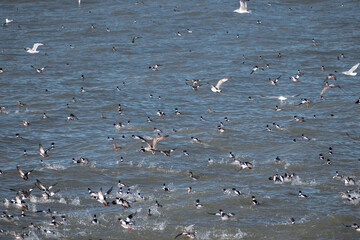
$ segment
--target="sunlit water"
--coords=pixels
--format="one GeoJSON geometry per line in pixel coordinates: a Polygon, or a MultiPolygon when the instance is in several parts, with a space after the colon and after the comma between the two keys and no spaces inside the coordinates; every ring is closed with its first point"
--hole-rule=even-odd
{"type": "Polygon", "coordinates": [[[359,188],[359,135],[360,105],[353,104],[359,98],[360,78],[340,74],[360,61],[359,1],[280,1],[249,1],[248,6],[253,14],[237,14],[232,11],[240,6],[238,1],[131,1],[83,1],[79,6],[77,1],[2,1],[0,10],[1,22],[7,18],[15,20],[1,28],[1,72],[0,105],[5,107],[0,115],[0,170],[0,199],[15,199],[16,190],[34,188],[30,198],[25,201],[29,208],[21,218],[21,210],[13,205],[0,204],[0,210],[15,216],[0,218],[0,239],[13,239],[12,231],[29,234],[28,239],[172,239],[185,228],[196,233],[196,239],[356,239],[360,233],[343,225],[360,224],[358,199],[352,202],[341,198],[340,192],[359,188]],[[169,136],[156,145],[159,150],[175,149],[171,156],[138,151],[146,144],[130,136],[139,135],[149,140],[158,134],[154,128],[169,136]],[[107,196],[110,206],[106,207],[90,197],[87,189],[107,191],[111,186],[113,191],[107,196]],[[56,183],[52,190],[59,191],[47,200],[42,198],[42,192],[34,186],[37,178],[47,187],[56,183]],[[267,178],[284,172],[294,173],[298,176],[288,183],[276,184],[267,178]],[[326,73],[334,73],[337,79],[328,81],[341,86],[327,90],[320,99],[326,73]],[[136,212],[131,230],[122,228],[118,220],[136,212]],[[233,77],[221,86],[223,93],[211,93],[210,85],[225,77],[233,77]],[[355,185],[346,186],[343,180],[332,179],[336,172],[355,179],[355,185]],[[231,151],[237,160],[251,162],[255,168],[240,170],[240,165],[228,156],[231,151]],[[220,210],[236,214],[227,221],[209,214],[220,210]],[[111,204],[116,196],[130,201],[131,209],[111,204]],[[36,55],[23,50],[37,42],[45,43],[36,55]],[[38,154],[38,144],[48,149],[52,143],[56,144],[45,159],[38,154]],[[184,79],[201,79],[201,86],[194,92],[184,79]],[[16,165],[25,171],[34,170],[26,182],[17,174],[16,165]],[[51,216],[37,212],[51,208],[58,226],[51,226],[51,216]],[[72,158],[88,157],[89,164],[72,164],[72,158]],[[130,186],[130,194],[125,186],[122,194],[118,192],[118,180],[130,186]],[[297,74],[298,69],[304,74],[296,84],[288,78],[297,74]],[[282,102],[268,96],[297,95],[282,102]],[[302,97],[312,100],[309,107],[300,103],[302,97]],[[267,81],[280,76],[277,87],[267,81]],[[66,121],[71,112],[80,120],[66,121]],[[253,66],[265,68],[250,75],[253,66]],[[224,123],[224,132],[220,133],[215,126],[224,123]],[[204,205],[199,210],[195,206],[196,198],[204,205]],[[37,68],[46,67],[41,75],[30,66],[37,68]],[[309,198],[298,198],[299,189],[309,198]],[[251,196],[255,196],[260,205],[253,205],[251,196]],[[160,63],[158,72],[148,68],[160,63]],[[124,126],[116,130],[113,124],[121,122],[124,126]],[[98,219],[98,224],[91,224],[94,213],[98,219]],[[305,122],[293,120],[295,116],[304,117],[305,122]],[[114,152],[113,142],[123,148],[114,152]],[[199,180],[189,178],[190,170],[199,180]],[[236,195],[231,188],[241,191],[241,196],[236,195]],[[30,121],[30,126],[24,126],[22,120],[30,121]],[[200,139],[200,143],[192,142],[191,137],[200,139]],[[122,116],[117,111],[119,103],[122,108],[122,116]],[[174,115],[175,107],[183,114],[174,115]],[[170,191],[161,189],[165,182],[170,191]],[[166,116],[156,116],[160,109],[166,116]],[[290,218],[295,218],[295,225],[291,224],[290,218]],[[275,111],[276,104],[283,111],[275,111]],[[319,159],[319,153],[324,155],[324,160],[319,159]],[[26,106],[17,106],[19,100],[26,106]],[[49,118],[42,119],[44,111],[49,118]],[[157,208],[155,200],[163,206],[157,208]],[[306,141],[301,134],[311,138],[306,141]],[[28,156],[22,156],[26,148],[28,156]],[[273,161],[278,155],[280,162],[273,161]],[[149,208],[153,216],[147,215],[149,208]],[[16,138],[16,132],[23,138],[16,138]]]}

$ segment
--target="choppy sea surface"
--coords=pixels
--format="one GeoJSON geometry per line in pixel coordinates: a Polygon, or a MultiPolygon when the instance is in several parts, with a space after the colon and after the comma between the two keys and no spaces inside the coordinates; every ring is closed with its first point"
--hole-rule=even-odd
{"type": "Polygon", "coordinates": [[[360,105],[355,103],[360,97],[360,77],[341,74],[360,61],[360,4],[358,0],[346,1],[248,1],[248,7],[252,14],[239,14],[232,11],[239,8],[239,1],[94,1],[23,1],[1,1],[0,16],[2,24],[6,18],[14,21],[0,27],[0,67],[4,70],[0,75],[0,130],[0,211],[0,239],[11,239],[22,236],[26,239],[172,239],[186,229],[200,239],[358,239],[360,234],[349,226],[354,223],[360,224],[359,197],[360,173],[360,105]],[[149,143],[158,135],[169,135],[156,143],[154,154],[139,150],[148,145],[131,135],[144,137],[149,143]],[[89,195],[88,188],[97,193],[101,189],[105,192],[112,187],[106,198],[110,205],[104,206],[89,195]],[[32,193],[21,204],[25,211],[11,202],[19,191],[31,189],[32,193]],[[295,175],[287,181],[276,182],[268,179],[276,174],[283,175],[287,172],[295,175]],[[124,218],[135,212],[130,229],[124,229],[118,219],[124,218]],[[221,85],[222,93],[214,93],[210,89],[219,79],[232,77],[221,85]],[[214,215],[219,209],[236,214],[226,221],[214,215]],[[44,192],[37,187],[37,180],[54,193],[47,199],[42,197],[44,192]],[[130,208],[111,204],[116,197],[129,201],[130,208]],[[325,86],[326,74],[335,74],[326,81],[336,86],[319,95],[325,86]],[[23,48],[32,47],[34,43],[43,43],[33,55],[23,48]],[[26,181],[19,174],[17,166],[25,172],[33,170],[26,181]],[[39,143],[47,150],[47,157],[39,156],[39,143]],[[88,163],[73,163],[73,158],[88,158],[88,163]],[[248,162],[254,167],[240,170],[243,162],[248,162]],[[268,82],[280,76],[276,87],[268,82]],[[199,209],[194,205],[197,198],[203,206],[199,209]],[[294,82],[289,78],[298,74],[302,75],[294,82]],[[200,79],[200,83],[194,85],[189,79],[200,79]],[[161,151],[175,150],[167,157],[161,151]],[[71,113],[79,120],[67,120],[71,113]],[[250,74],[254,66],[263,68],[250,74]],[[309,104],[301,104],[302,99],[311,100],[309,104]],[[118,180],[127,185],[119,189],[118,180]],[[308,197],[300,199],[299,190],[308,197]],[[252,196],[261,204],[253,205],[252,196]],[[91,223],[95,214],[99,223],[91,223]],[[35,70],[46,66],[41,74],[35,70]],[[343,198],[339,192],[352,195],[343,198]],[[112,144],[122,147],[117,152],[112,144]],[[342,176],[333,179],[337,171],[342,176]],[[189,177],[190,170],[197,179],[189,177]],[[232,188],[242,192],[238,196],[232,188]],[[278,96],[288,97],[283,102],[278,96]],[[23,120],[31,123],[24,127],[23,120]],[[166,115],[157,116],[159,111],[166,115]],[[114,128],[120,122],[122,127],[114,128]],[[159,65],[157,70],[150,68],[159,65]]]}

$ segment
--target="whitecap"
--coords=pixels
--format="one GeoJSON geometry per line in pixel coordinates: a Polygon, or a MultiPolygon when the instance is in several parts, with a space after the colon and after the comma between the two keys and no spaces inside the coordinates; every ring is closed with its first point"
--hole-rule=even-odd
{"type": "Polygon", "coordinates": [[[48,164],[44,163],[43,168],[40,169],[41,172],[43,169],[58,170],[63,170],[67,168],[62,165],[58,164],[48,164]]]}
{"type": "Polygon", "coordinates": [[[153,230],[163,231],[165,229],[166,225],[167,222],[165,221],[161,222],[156,222],[154,223],[155,227],[154,225],[153,230]]]}
{"type": "Polygon", "coordinates": [[[308,181],[303,181],[300,179],[301,178],[297,176],[293,178],[291,184],[294,185],[300,185],[315,186],[320,184],[318,183],[317,183],[315,179],[308,181]]]}
{"type": "Polygon", "coordinates": [[[80,199],[81,198],[77,197],[73,199],[72,199],[70,204],[77,206],[80,206],[80,199]]]}

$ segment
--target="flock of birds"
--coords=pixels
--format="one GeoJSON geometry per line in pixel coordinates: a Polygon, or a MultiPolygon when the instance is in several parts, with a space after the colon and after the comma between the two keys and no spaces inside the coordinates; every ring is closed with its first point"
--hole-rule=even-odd
{"type": "MultiPolygon", "coordinates": [[[[36,175],[36,170],[25,170],[20,166],[15,166],[19,176],[25,181],[35,181],[32,187],[24,188],[20,186],[16,189],[9,189],[17,194],[12,199],[3,199],[3,206],[7,209],[22,211],[18,216],[10,214],[5,209],[0,217],[0,221],[22,221],[17,217],[25,218],[28,211],[32,211],[27,202],[30,201],[33,190],[37,189],[41,191],[41,196],[44,200],[56,198],[59,189],[55,189],[57,184],[47,185],[37,178],[33,179],[31,175],[36,175]]],[[[109,188],[106,192],[101,188],[95,191],[88,188],[89,199],[94,199],[103,206],[118,205],[125,209],[129,209],[140,201],[148,201],[147,197],[142,196],[141,192],[131,193],[130,187],[119,180],[117,184],[118,190],[116,194],[112,196],[113,187],[109,188]]],[[[25,228],[50,236],[56,236],[56,227],[66,223],[67,215],[49,210],[37,210],[36,213],[44,213],[50,217],[49,226],[33,223],[25,228]]],[[[158,149],[158,141],[165,141],[170,136],[154,129],[157,135],[150,139],[139,135],[131,135],[132,138],[144,144],[139,151],[144,153],[159,154],[170,156],[177,149],[162,150],[158,149]]],[[[231,82],[233,77],[225,77],[212,83],[197,79],[188,79],[185,84],[195,91],[198,91],[199,87],[209,85],[208,90],[216,94],[222,94],[227,82],[231,82]]],[[[343,89],[339,84],[335,84],[337,77],[332,73],[327,73],[322,90],[319,90],[320,99],[324,99],[323,94],[330,89],[343,89]]],[[[125,229],[136,229],[135,219],[141,212],[133,211],[129,215],[117,218],[119,225],[125,229]]],[[[267,178],[277,184],[290,183],[299,178],[295,173],[285,172],[285,175],[276,174],[267,178]]],[[[359,204],[360,188],[351,190],[340,192],[342,198],[352,204],[359,204]]],[[[228,156],[240,170],[251,170],[255,168],[253,163],[246,161],[240,161],[231,151],[228,156]]],[[[347,186],[357,186],[356,178],[349,176],[342,176],[337,171],[334,180],[342,181],[347,186]]],[[[236,213],[226,212],[219,208],[219,212],[206,212],[210,215],[218,216],[225,221],[234,217],[236,213]]],[[[46,159],[55,148],[54,142],[49,148],[45,148],[39,143],[38,152],[41,157],[46,159]]],[[[188,227],[183,229],[174,238],[183,237],[196,238],[196,231],[188,227]]],[[[5,229],[0,229],[0,235],[14,235],[16,239],[22,239],[28,236],[26,232],[20,233],[5,229]]],[[[248,10],[247,1],[241,0],[239,8],[234,10],[235,13],[244,14],[251,14],[251,10],[248,10]]],[[[35,43],[32,47],[25,48],[26,53],[35,54],[40,52],[43,43],[35,43]]],[[[351,77],[358,75],[356,71],[360,64],[359,62],[348,70],[340,73],[351,77]]],[[[87,165],[91,161],[86,157],[72,158],[72,164],[87,165]]],[[[276,98],[282,102],[300,95],[292,95],[270,96],[260,95],[264,98],[276,98]]],[[[223,189],[225,194],[244,195],[241,191],[235,188],[223,189]]],[[[294,82],[299,82],[304,73],[299,70],[296,75],[288,78],[294,82]]],[[[307,108],[311,107],[312,101],[303,97],[298,105],[304,104],[307,108]]],[[[255,66],[250,70],[250,75],[255,74],[259,70],[263,71],[267,67],[255,66]]],[[[281,75],[274,79],[269,78],[268,82],[274,86],[278,86],[281,75]]],[[[189,170],[188,175],[192,181],[201,181],[200,177],[195,175],[189,170]]],[[[72,113],[65,119],[69,121],[82,121],[72,113]]],[[[38,68],[31,66],[38,74],[42,74],[48,66],[38,68]]],[[[220,122],[216,127],[220,133],[225,132],[224,123],[220,122]]],[[[343,225],[360,232],[360,226],[355,223],[350,225],[343,225]]],[[[199,209],[204,207],[199,198],[195,200],[194,206],[199,209]]],[[[125,128],[123,123],[113,123],[114,128],[119,130],[125,128]]],[[[253,206],[262,204],[251,194],[251,201],[253,206]]],[[[160,71],[161,64],[157,64],[148,68],[154,71],[160,71]]],[[[95,224],[100,224],[96,214],[88,223],[95,224]]],[[[3,27],[13,24],[13,20],[6,18],[3,27]]],[[[298,198],[309,198],[300,189],[298,193],[298,198]]],[[[160,190],[168,193],[170,188],[164,183],[160,190]]],[[[22,124],[26,127],[32,126],[30,121],[24,119],[22,124]]],[[[197,137],[191,136],[190,139],[195,143],[202,143],[197,137]]],[[[164,117],[166,114],[160,110],[155,114],[159,117],[164,117]]],[[[123,146],[118,146],[114,143],[114,151],[121,151],[123,146]]],[[[119,103],[117,111],[121,116],[124,111],[119,103]]],[[[18,100],[17,105],[20,109],[27,105],[18,100]]],[[[0,113],[6,113],[6,106],[0,106],[0,113]]],[[[301,117],[293,116],[295,121],[306,121],[301,117]]],[[[153,214],[150,208],[145,212],[150,218],[153,214]]],[[[173,114],[178,115],[182,114],[176,107],[173,114]]],[[[280,125],[273,123],[273,128],[282,129],[280,125]]],[[[359,139],[347,133],[348,137],[357,141],[359,139]]],[[[302,134],[303,139],[309,142],[310,138],[302,134]]],[[[273,162],[278,163],[282,161],[278,156],[273,162]]],[[[290,223],[295,225],[295,218],[290,218],[290,223]]],[[[182,155],[190,155],[187,151],[183,149],[182,155]]],[[[136,40],[143,37],[133,37],[132,44],[136,40]]],[[[47,165],[42,159],[41,161],[42,168],[47,165]]],[[[318,158],[325,160],[324,155],[320,154],[318,158]]],[[[187,193],[192,192],[192,188],[188,186],[187,193]]],[[[153,122],[149,115],[146,122],[153,122]]],[[[273,131],[268,124],[266,131],[273,131]]],[[[163,206],[156,200],[156,207],[163,206]]],[[[0,174],[6,175],[6,171],[0,170],[0,174]]],[[[277,105],[275,111],[283,110],[277,105]]],[[[41,118],[48,118],[45,112],[41,118]]],[[[223,122],[230,121],[225,116],[223,122]]],[[[313,38],[313,46],[316,46],[316,42],[313,38]]],[[[208,113],[215,112],[209,108],[208,113]]],[[[0,73],[7,71],[1,68],[0,73]]],[[[15,138],[23,138],[17,134],[15,138]]],[[[330,146],[329,154],[333,153],[330,146]]],[[[106,118],[102,113],[100,118],[106,118]]],[[[331,164],[328,158],[326,164],[331,164]]],[[[24,156],[28,155],[25,149],[24,156]]],[[[360,99],[355,102],[360,104],[360,99]]],[[[281,58],[280,52],[277,57],[281,58]]],[[[177,130],[173,129],[174,135],[177,130]]],[[[200,120],[205,121],[202,116],[200,120]]],[[[86,92],[82,87],[81,91],[86,92]]],[[[85,79],[84,74],[81,79],[85,79]]]]}

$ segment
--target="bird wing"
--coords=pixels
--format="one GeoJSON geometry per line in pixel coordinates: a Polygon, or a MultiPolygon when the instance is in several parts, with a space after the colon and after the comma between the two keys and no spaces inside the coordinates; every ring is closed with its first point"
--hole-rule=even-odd
{"type": "Polygon", "coordinates": [[[147,144],[148,148],[152,149],[152,147],[148,142],[144,142],[147,144]]]}
{"type": "Polygon", "coordinates": [[[180,233],[173,238],[176,239],[178,237],[183,235],[185,233],[180,233]]]}
{"type": "Polygon", "coordinates": [[[113,188],[112,186],[106,193],[106,195],[109,195],[111,192],[113,188]]]}
{"type": "Polygon", "coordinates": [[[329,84],[328,86],[324,87],[321,92],[320,95],[322,95],[326,90],[330,88],[329,84]]]}
{"type": "Polygon", "coordinates": [[[37,183],[36,181],[36,185],[40,190],[44,191],[47,191],[46,187],[37,179],[36,178],[37,183]]]}
{"type": "Polygon", "coordinates": [[[25,175],[23,171],[18,167],[20,166],[16,166],[17,169],[21,177],[24,177],[25,175]]]}
{"type": "Polygon", "coordinates": [[[215,87],[218,89],[219,89],[222,84],[231,78],[232,77],[227,77],[229,78],[224,78],[219,80],[215,87]]]}
{"type": "Polygon", "coordinates": [[[43,147],[42,144],[39,144],[39,152],[44,155],[46,154],[46,152],[43,147]]]}
{"type": "Polygon", "coordinates": [[[166,139],[164,138],[168,137],[168,135],[164,135],[162,136],[158,136],[153,138],[152,147],[154,150],[156,147],[156,143],[161,140],[166,139]]]}
{"type": "Polygon", "coordinates": [[[132,218],[136,215],[137,212],[135,212],[131,214],[127,216],[127,217],[126,221],[129,222],[130,222],[132,218]]]}
{"type": "Polygon", "coordinates": [[[240,9],[245,10],[247,10],[247,4],[245,0],[240,0],[240,9]]]}
{"type": "Polygon", "coordinates": [[[208,214],[213,215],[221,215],[218,213],[209,213],[208,211],[208,214]]]}
{"type": "Polygon", "coordinates": [[[146,144],[146,139],[138,135],[134,135],[133,138],[135,139],[139,139],[141,142],[145,142],[146,144]]]}
{"type": "Polygon", "coordinates": [[[16,203],[20,203],[21,205],[21,199],[19,193],[17,193],[15,198],[16,202],[16,203]]]}
{"type": "Polygon", "coordinates": [[[48,190],[50,190],[55,186],[58,184],[56,183],[48,187],[48,190]]]}
{"type": "Polygon", "coordinates": [[[101,187],[100,190],[98,192],[98,199],[101,200],[105,200],[102,189],[101,187]]]}
{"type": "Polygon", "coordinates": [[[349,71],[349,72],[353,72],[357,69],[360,64],[360,63],[358,63],[352,67],[349,71]]]}
{"type": "Polygon", "coordinates": [[[146,139],[140,136],[137,137],[143,142],[146,142],[146,139]]]}
{"type": "Polygon", "coordinates": [[[33,46],[32,50],[36,51],[39,46],[44,45],[41,43],[35,43],[33,46]]]}

